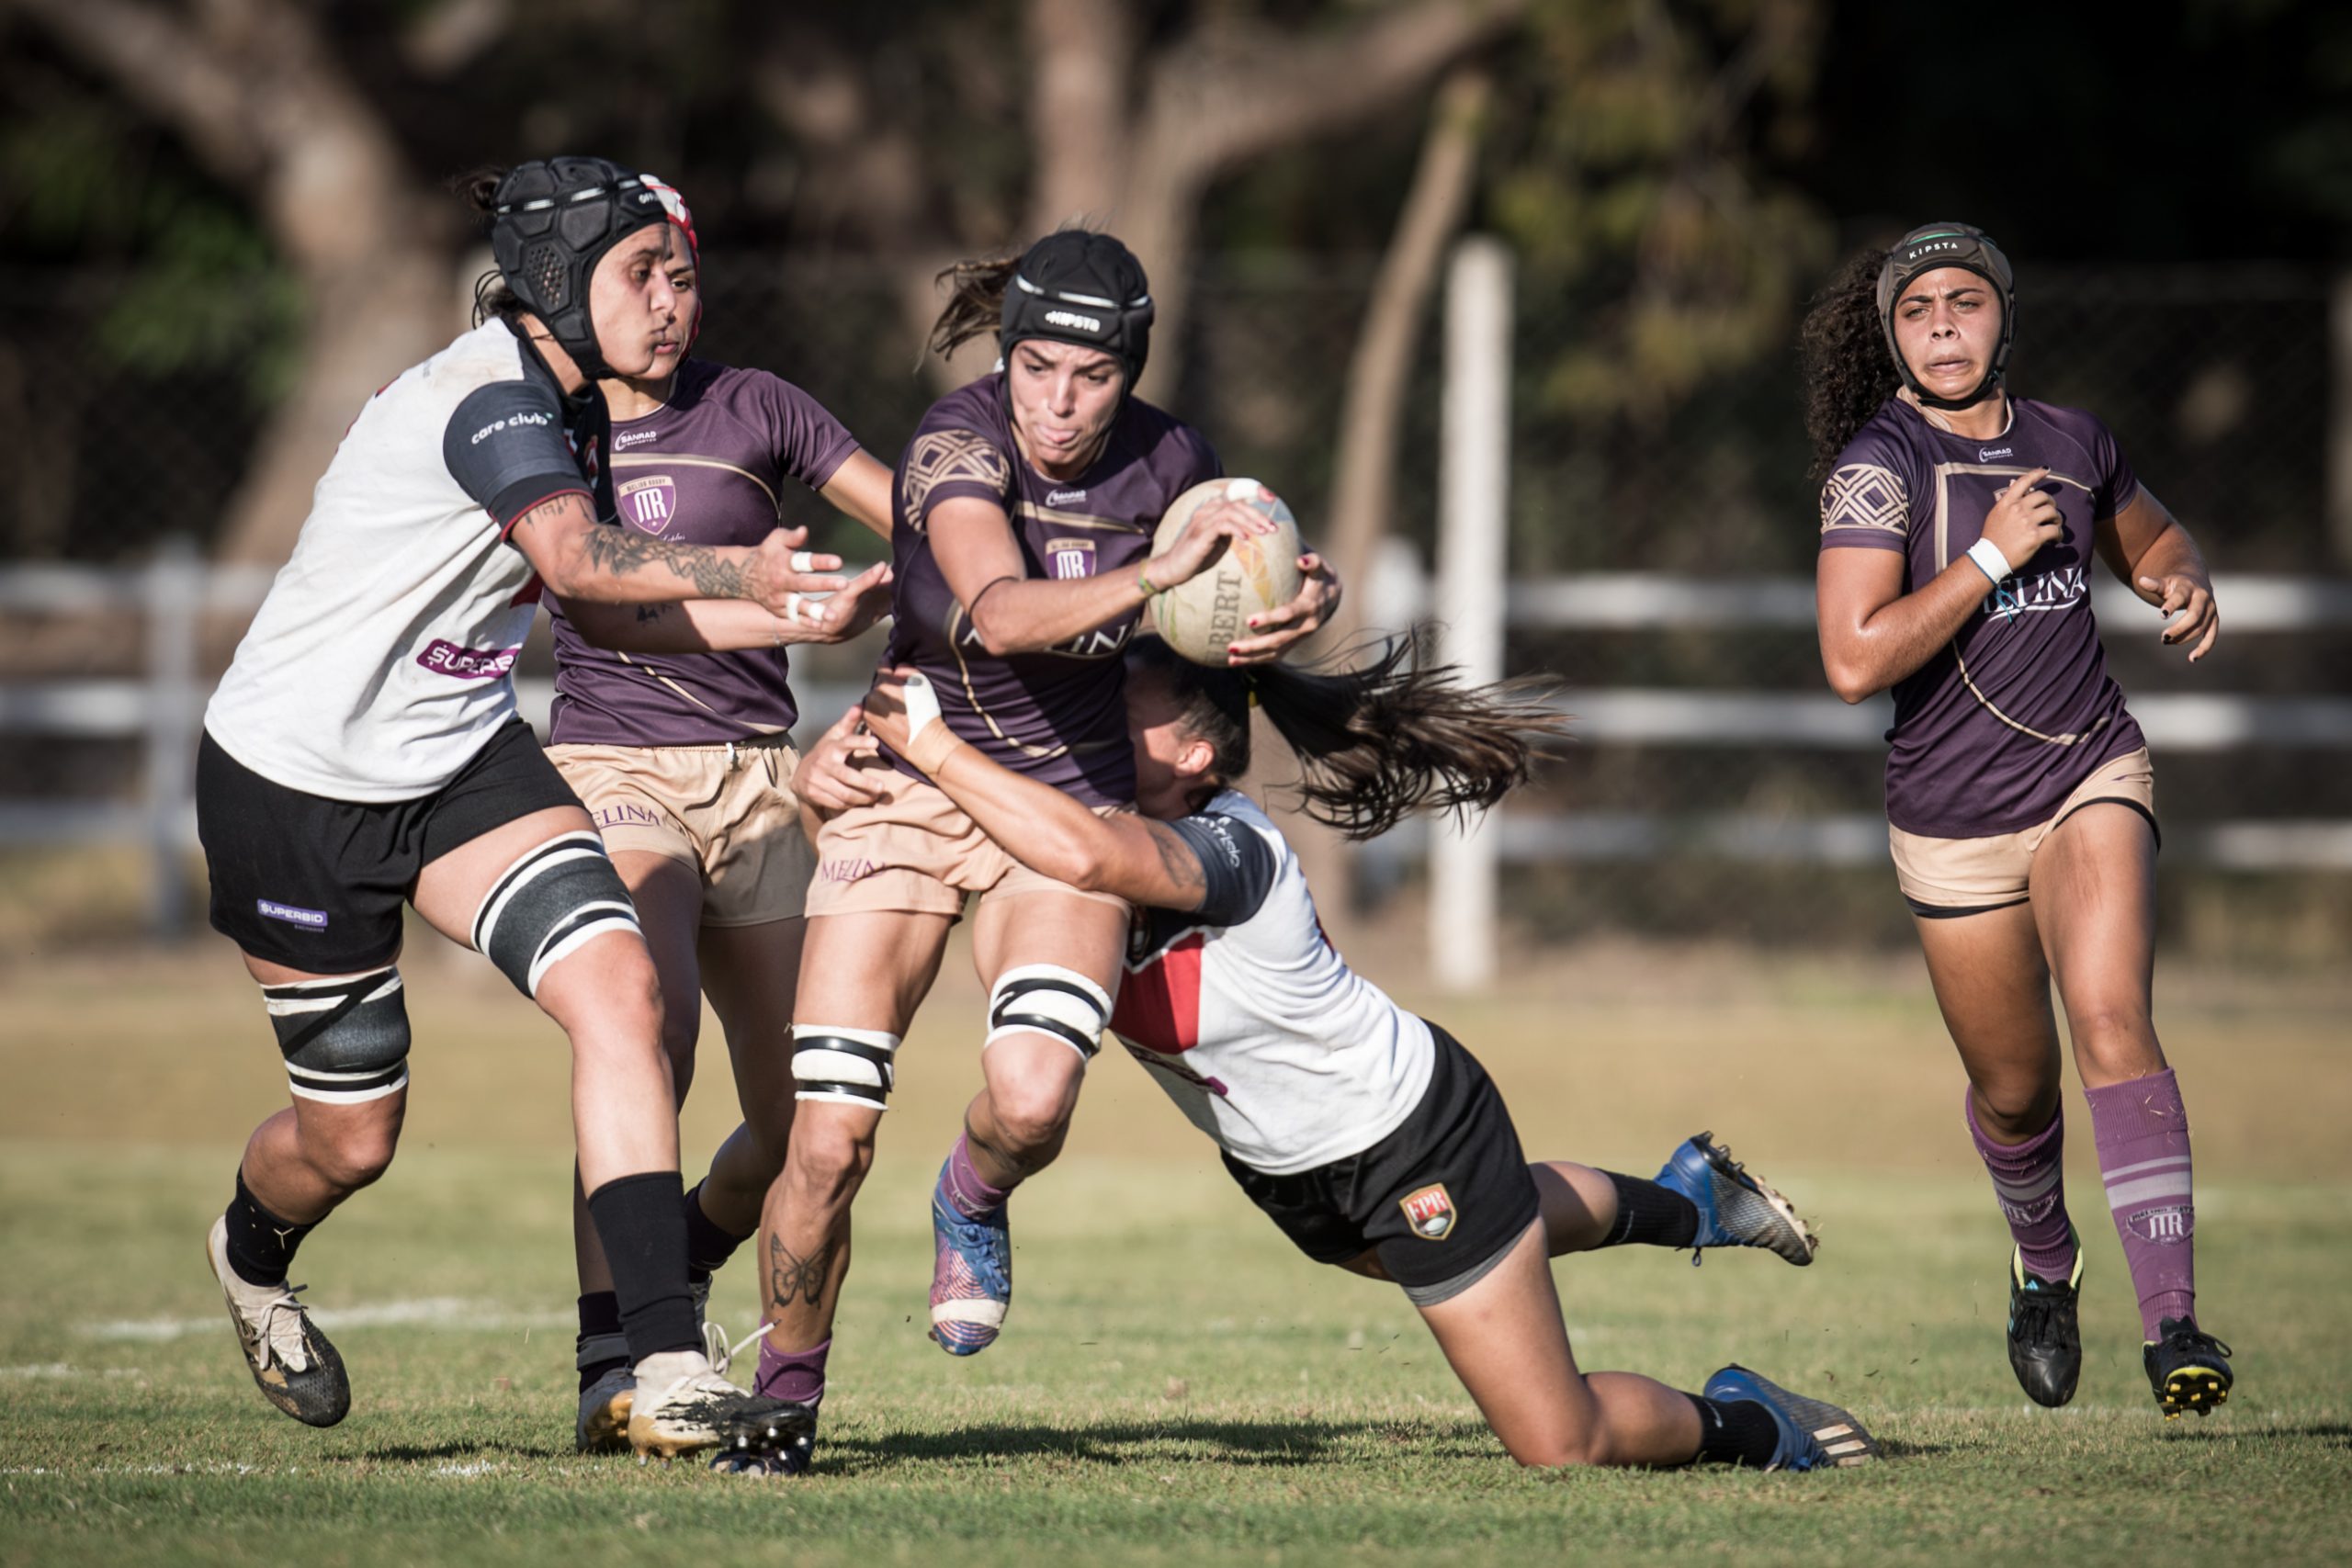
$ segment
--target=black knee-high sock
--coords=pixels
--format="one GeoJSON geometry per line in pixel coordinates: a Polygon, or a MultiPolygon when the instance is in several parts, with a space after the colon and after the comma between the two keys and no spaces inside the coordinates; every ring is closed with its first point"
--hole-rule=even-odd
{"type": "Polygon", "coordinates": [[[621,1337],[622,1330],[617,1298],[610,1290],[585,1293],[578,1297],[578,1333],[575,1343],[580,1388],[583,1393],[609,1371],[629,1364],[628,1357],[591,1352],[591,1347],[600,1340],[608,1345],[621,1337]]]}
{"type": "Polygon", "coordinates": [[[716,1273],[747,1238],[732,1235],[711,1220],[703,1208],[700,1199],[704,1184],[699,1182],[684,1196],[682,1209],[685,1228],[689,1275],[705,1278],[716,1273]]]}
{"type": "Polygon", "coordinates": [[[1597,1246],[1645,1245],[1685,1248],[1695,1239],[1698,1219],[1695,1207],[1687,1197],[1651,1181],[1604,1171],[1617,1190],[1618,1214],[1609,1235],[1597,1246]]]}
{"type": "Polygon", "coordinates": [[[1764,1468],[1770,1463],[1779,1443],[1778,1429],[1767,1407],[1756,1401],[1722,1402],[1685,1393],[1700,1415],[1702,1429],[1701,1448],[1691,1462],[1724,1462],[1764,1468]]]}
{"type": "Polygon", "coordinates": [[[622,1328],[633,1362],[661,1352],[700,1348],[692,1303],[686,1286],[686,1251],[681,1178],[675,1171],[635,1174],[605,1183],[587,1196],[587,1205],[604,1247],[613,1279],[622,1328]]]}
{"type": "Polygon", "coordinates": [[[319,1222],[296,1224],[271,1213],[257,1201],[247,1187],[240,1167],[236,1179],[235,1193],[226,1211],[226,1254],[232,1269],[245,1283],[266,1286],[285,1280],[298,1247],[319,1222]]]}

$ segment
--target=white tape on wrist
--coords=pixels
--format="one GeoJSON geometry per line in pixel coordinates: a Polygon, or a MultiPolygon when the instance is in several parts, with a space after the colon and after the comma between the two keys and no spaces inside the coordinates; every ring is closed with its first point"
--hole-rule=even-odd
{"type": "Polygon", "coordinates": [[[2013,570],[2003,553],[1988,539],[1981,537],[1969,547],[1966,555],[1988,578],[1995,586],[2000,584],[2013,570]]]}
{"type": "Polygon", "coordinates": [[[926,676],[918,673],[910,675],[903,683],[903,698],[908,718],[910,745],[919,743],[927,728],[933,725],[944,725],[944,719],[935,691],[926,676]]]}

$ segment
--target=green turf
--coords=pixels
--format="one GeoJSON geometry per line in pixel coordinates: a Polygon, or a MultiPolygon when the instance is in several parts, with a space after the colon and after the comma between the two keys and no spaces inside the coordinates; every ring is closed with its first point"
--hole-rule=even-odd
{"type": "MultiPolygon", "coordinates": [[[[1610,1253],[1563,1261],[1557,1271],[1582,1363],[1649,1371],[1688,1387],[1732,1358],[1855,1408],[1888,1443],[1887,1463],[1832,1475],[1526,1473],[1505,1460],[1397,1292],[1295,1258],[1125,1063],[1104,1063],[1071,1156],[1017,1201],[1019,1302],[1006,1339],[982,1358],[952,1361],[922,1338],[928,1176],[970,1071],[940,1033],[920,1042],[935,1083],[894,1115],[865,1202],[816,1473],[783,1483],[572,1456],[565,1154],[545,1114],[561,1057],[492,990],[418,1006],[441,1038],[468,1018],[497,1035],[494,1054],[422,1047],[415,1135],[389,1179],[318,1234],[299,1265],[352,1368],[356,1414],[325,1434],[281,1418],[251,1388],[198,1248],[228,1184],[236,1127],[267,1106],[266,1080],[230,1032],[257,1027],[248,994],[198,975],[108,988],[69,976],[19,976],[0,1030],[0,1384],[15,1415],[0,1438],[0,1562],[724,1563],[1372,1562],[1991,1562],[2005,1551],[2058,1563],[2342,1562],[2352,1529],[2352,1177],[2343,1147],[2266,1148],[2246,1100],[2289,1062],[2332,1050],[2325,1018],[2275,997],[2253,1010],[2173,1009],[2199,1127],[2201,1302],[2208,1323],[2239,1347],[2240,1394],[2210,1421],[2161,1422],[2138,1371],[2137,1326],[2113,1234],[2093,1209],[2083,1391],[2064,1413],[2028,1408],[2000,1352],[2005,1235],[1952,1122],[1953,1079],[1904,983],[1760,976],[1652,1010],[1602,995],[1577,1012],[1574,1045],[1554,999],[1464,1010],[1539,1152],[1655,1165],[1694,1107],[1822,1224],[1822,1261],[1801,1273],[1762,1255],[1610,1253]],[[100,1141],[74,1087],[109,1081],[152,1064],[136,1139],[100,1141]],[[78,1013],[103,1025],[61,1052],[56,1020],[78,1013]],[[152,1037],[166,1019],[203,1032],[198,1042],[152,1037]],[[1853,1147],[1814,1130],[1872,1123],[1853,1147]]],[[[722,1280],[716,1314],[748,1327],[752,1283],[741,1267],[722,1280]]],[[[2342,1105],[2342,1069],[2312,1083],[2306,1117],[2342,1105]]]]}

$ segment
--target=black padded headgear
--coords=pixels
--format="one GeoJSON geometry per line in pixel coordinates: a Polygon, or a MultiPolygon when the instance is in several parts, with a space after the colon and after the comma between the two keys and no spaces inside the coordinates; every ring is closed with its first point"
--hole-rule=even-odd
{"type": "Polygon", "coordinates": [[[1954,222],[1926,224],[1910,231],[1892,248],[1876,281],[1876,305],[1888,346],[1902,380],[1923,405],[1947,410],[1966,408],[1984,399],[2002,380],[2013,339],[2016,311],[2013,272],[2009,262],[1989,235],[1971,225],[1954,222]],[[1985,278],[1999,294],[2003,311],[2001,337],[1985,377],[1966,398],[1948,400],[1926,391],[1905,361],[1894,337],[1894,312],[1904,288],[1922,274],[1943,267],[1960,267],[1985,278]]]}
{"type": "Polygon", "coordinates": [[[555,341],[591,379],[609,371],[595,339],[590,310],[590,280],[599,261],[616,243],[638,230],[667,220],[664,205],[639,175],[596,157],[561,157],[522,164],[507,173],[495,190],[492,245],[499,269],[517,299],[547,325],[555,341]]]}
{"type": "Polygon", "coordinates": [[[1025,339],[1045,339],[1102,350],[1117,359],[1125,373],[1125,389],[1131,393],[1148,360],[1149,331],[1155,313],[1144,269],[1130,251],[1112,235],[1068,229],[1040,239],[1023,254],[1003,296],[999,348],[1008,358],[1014,344],[1025,339]]]}

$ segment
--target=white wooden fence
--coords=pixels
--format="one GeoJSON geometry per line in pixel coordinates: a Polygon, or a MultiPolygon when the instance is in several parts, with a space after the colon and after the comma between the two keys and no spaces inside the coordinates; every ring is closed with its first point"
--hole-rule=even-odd
{"type": "MultiPolygon", "coordinates": [[[[146,667],[138,676],[0,682],[0,731],[12,748],[67,738],[137,740],[144,753],[139,796],[0,801],[0,844],[18,846],[96,842],[144,845],[151,863],[151,917],[158,931],[173,931],[187,906],[188,852],[194,847],[193,760],[209,681],[198,668],[198,634],[207,616],[250,614],[270,581],[266,570],[208,568],[183,544],[136,570],[26,565],[0,570],[0,610],[23,616],[62,613],[119,615],[140,634],[146,667]]],[[[1874,812],[1809,818],[1577,812],[1550,816],[1504,811],[1489,825],[1487,853],[1503,863],[1653,859],[1689,852],[1743,860],[1821,864],[1875,864],[1886,856],[1883,820],[1874,812]]],[[[1850,707],[1829,694],[1610,688],[1575,691],[1567,700],[1580,746],[1877,750],[1888,718],[1884,699],[1850,707]]],[[[1634,573],[1514,582],[1504,598],[1509,626],[1559,630],[1811,626],[1811,584],[1798,578],[1721,582],[1634,573]]],[[[2134,696],[2132,707],[2159,753],[2224,751],[2253,745],[2335,752],[2352,750],[2352,698],[2335,693],[2292,696],[2152,694],[2134,696]]],[[[2259,819],[2167,826],[2167,853],[2228,868],[2352,871],[2352,821],[2259,819]]],[[[2232,634],[2352,627],[2352,583],[2226,576],[2219,585],[2232,634]]],[[[1405,625],[1433,603],[1408,550],[1391,550],[1363,586],[1374,624],[1405,625]]],[[[1367,849],[1374,863],[1393,866],[1428,852],[1428,826],[1415,823],[1367,849]]],[[[860,694],[851,686],[820,684],[803,689],[804,708],[817,721],[839,712],[860,694]]],[[[2101,588],[2098,613],[2111,627],[2152,614],[2127,592],[2101,588]]],[[[545,680],[517,683],[524,714],[543,727],[552,691],[545,680]]]]}

